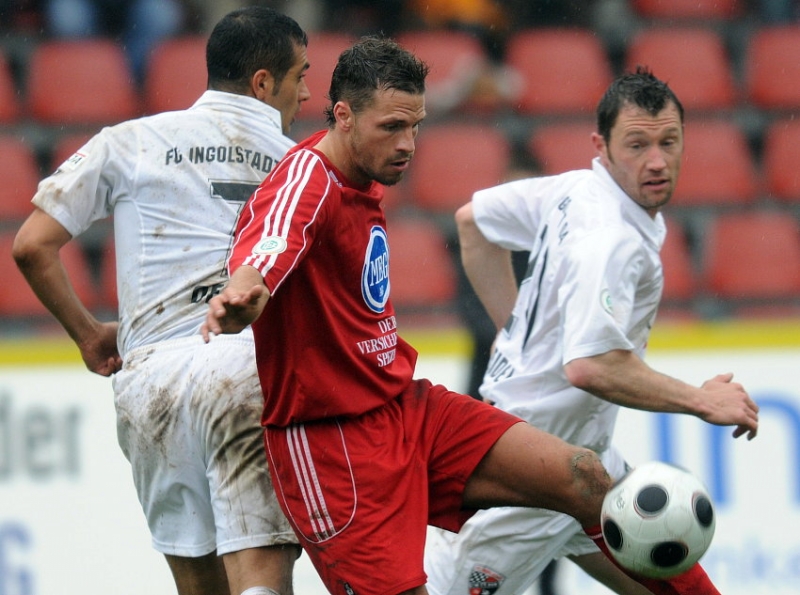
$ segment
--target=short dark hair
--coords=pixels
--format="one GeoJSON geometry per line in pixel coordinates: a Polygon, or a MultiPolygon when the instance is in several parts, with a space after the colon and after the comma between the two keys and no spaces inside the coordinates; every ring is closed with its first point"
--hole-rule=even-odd
{"type": "Polygon", "coordinates": [[[216,89],[243,92],[253,74],[260,69],[267,69],[279,86],[289,69],[294,65],[296,57],[295,50],[297,45],[308,46],[307,34],[294,20],[270,8],[262,6],[248,6],[228,13],[215,26],[208,40],[206,48],[206,58],[209,89],[216,89]]]}
{"type": "Polygon", "coordinates": [[[662,110],[671,102],[675,105],[679,112],[681,123],[684,118],[684,109],[677,97],[667,84],[655,77],[647,67],[638,66],[634,72],[624,74],[613,81],[598,104],[597,111],[597,131],[608,143],[610,139],[610,133],[622,108],[627,104],[634,105],[643,109],[654,116],[662,110]]]}
{"type": "Polygon", "coordinates": [[[368,36],[362,38],[353,46],[341,53],[333,72],[328,97],[330,103],[324,111],[329,126],[334,126],[333,106],[340,101],[346,101],[354,113],[358,113],[370,105],[374,98],[375,91],[392,89],[412,94],[423,94],[425,90],[425,80],[429,70],[427,65],[391,39],[379,36],[368,36]]]}

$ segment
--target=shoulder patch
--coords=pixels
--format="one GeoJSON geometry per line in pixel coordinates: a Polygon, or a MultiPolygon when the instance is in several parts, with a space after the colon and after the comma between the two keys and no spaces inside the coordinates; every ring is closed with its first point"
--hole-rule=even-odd
{"type": "Polygon", "coordinates": [[[263,238],[252,250],[252,254],[257,255],[273,255],[283,253],[287,248],[287,243],[285,239],[279,236],[269,236],[271,237],[263,238]]]}
{"type": "Polygon", "coordinates": [[[70,157],[66,160],[58,167],[57,171],[72,171],[78,168],[85,160],[87,156],[85,153],[77,152],[70,157]]]}

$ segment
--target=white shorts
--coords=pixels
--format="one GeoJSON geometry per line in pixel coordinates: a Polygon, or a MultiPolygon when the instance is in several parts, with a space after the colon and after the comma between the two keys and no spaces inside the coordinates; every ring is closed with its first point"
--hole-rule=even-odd
{"type": "MultiPolygon", "coordinates": [[[[458,534],[429,527],[426,544],[424,566],[428,579],[427,588],[430,595],[469,595],[475,593],[484,593],[492,595],[514,595],[524,592],[540,575],[550,561],[569,555],[577,556],[600,552],[574,518],[564,514],[537,508],[500,507],[479,511],[466,523],[458,534]]],[[[613,479],[621,477],[625,471],[625,463],[618,451],[611,448],[600,457],[613,479]]]]}
{"type": "Polygon", "coordinates": [[[206,344],[199,335],[166,341],[136,349],[126,355],[123,369],[114,376],[114,386],[119,444],[132,466],[133,478],[152,536],[154,549],[165,554],[188,557],[199,557],[215,551],[222,554],[254,547],[298,542],[276,500],[269,475],[260,421],[263,401],[256,369],[252,334],[249,329],[239,335],[219,335],[206,344]]]}

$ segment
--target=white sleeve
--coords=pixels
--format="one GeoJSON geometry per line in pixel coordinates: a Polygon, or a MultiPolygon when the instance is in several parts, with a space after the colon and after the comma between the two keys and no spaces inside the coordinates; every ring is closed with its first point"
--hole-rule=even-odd
{"type": "Polygon", "coordinates": [[[120,169],[118,160],[113,157],[113,151],[109,145],[110,129],[105,129],[91,139],[68,159],[52,174],[40,182],[32,202],[64,226],[74,238],[90,227],[93,222],[110,216],[113,208],[112,197],[120,177],[115,172],[120,169]]]}
{"type": "Polygon", "coordinates": [[[512,251],[530,250],[534,244],[542,213],[541,203],[544,199],[545,194],[539,191],[542,178],[531,178],[511,182],[479,191],[473,194],[472,202],[475,221],[481,232],[489,241],[512,251]]]}
{"type": "Polygon", "coordinates": [[[617,349],[634,350],[634,346],[628,338],[637,288],[646,266],[641,239],[629,234],[615,234],[608,227],[588,234],[568,246],[561,256],[558,265],[565,268],[560,276],[565,280],[558,289],[558,300],[563,332],[563,363],[582,357],[590,357],[617,349]]]}

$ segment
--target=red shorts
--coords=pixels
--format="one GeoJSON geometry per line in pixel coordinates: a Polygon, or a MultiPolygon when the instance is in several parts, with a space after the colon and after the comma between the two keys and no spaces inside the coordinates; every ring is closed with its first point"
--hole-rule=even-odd
{"type": "Polygon", "coordinates": [[[341,418],[267,429],[266,442],[271,472],[280,503],[328,590],[335,595],[393,595],[424,584],[423,555],[428,523],[456,532],[475,511],[462,508],[462,495],[467,479],[497,439],[520,419],[473,398],[418,379],[401,396],[378,409],[355,418],[341,418]]]}

